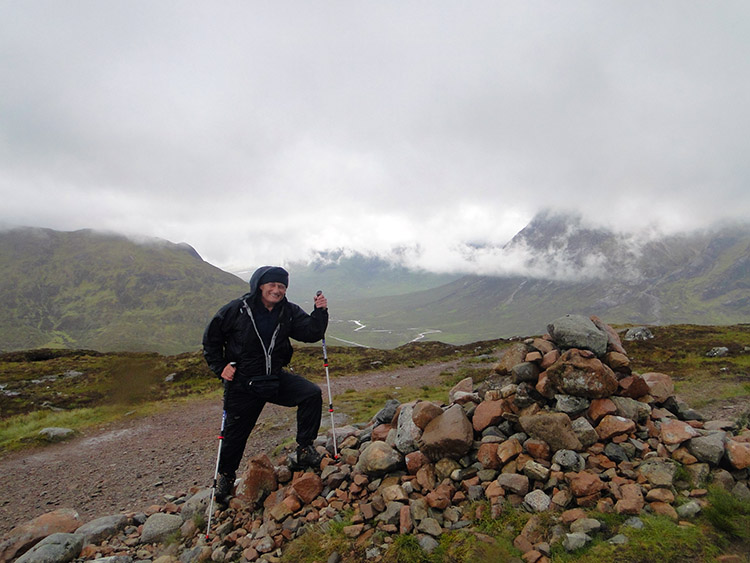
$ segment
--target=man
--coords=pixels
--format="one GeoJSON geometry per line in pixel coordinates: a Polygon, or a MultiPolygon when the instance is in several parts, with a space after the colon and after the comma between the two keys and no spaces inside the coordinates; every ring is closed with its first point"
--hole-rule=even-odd
{"type": "Polygon", "coordinates": [[[297,466],[319,467],[321,457],[312,445],[320,427],[322,402],[321,387],[283,368],[290,362],[293,352],[289,338],[304,342],[316,342],[324,337],[328,322],[327,300],[322,294],[315,296],[315,309],[308,315],[297,305],[286,300],[286,291],[289,284],[289,273],[281,267],[264,266],[255,271],[250,280],[250,292],[222,307],[207,326],[203,338],[203,354],[211,370],[224,381],[224,409],[226,417],[218,467],[219,477],[216,492],[216,500],[225,504],[230,495],[247,440],[266,402],[297,408],[297,466]]]}

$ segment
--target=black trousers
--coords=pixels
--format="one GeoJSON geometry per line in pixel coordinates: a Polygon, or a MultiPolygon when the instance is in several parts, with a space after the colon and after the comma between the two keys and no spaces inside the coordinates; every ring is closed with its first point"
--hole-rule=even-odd
{"type": "Polygon", "coordinates": [[[250,385],[233,382],[225,383],[224,406],[226,417],[219,463],[219,472],[225,474],[235,474],[241,461],[248,438],[267,402],[288,407],[297,407],[297,442],[299,446],[311,445],[317,436],[320,427],[322,407],[322,392],[319,386],[298,375],[282,370],[277,381],[255,381],[250,385]]]}

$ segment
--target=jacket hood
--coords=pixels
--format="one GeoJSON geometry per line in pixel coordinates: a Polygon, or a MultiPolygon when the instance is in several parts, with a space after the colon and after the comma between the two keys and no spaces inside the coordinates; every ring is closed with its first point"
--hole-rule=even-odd
{"type": "Polygon", "coordinates": [[[255,271],[252,275],[249,281],[250,291],[248,295],[253,299],[257,294],[260,283],[259,283],[262,278],[268,271],[273,269],[277,269],[281,270],[285,272],[282,268],[274,266],[262,266],[255,271]]]}

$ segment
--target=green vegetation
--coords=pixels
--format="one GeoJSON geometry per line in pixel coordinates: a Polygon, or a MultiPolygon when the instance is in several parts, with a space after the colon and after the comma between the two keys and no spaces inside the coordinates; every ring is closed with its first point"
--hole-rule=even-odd
{"type": "Polygon", "coordinates": [[[327,561],[330,554],[336,551],[349,561],[365,561],[365,546],[353,545],[351,539],[345,535],[344,528],[351,525],[351,515],[345,516],[340,520],[332,520],[320,525],[311,527],[307,532],[298,539],[290,544],[285,550],[281,559],[284,562],[294,563],[320,561],[327,561]]]}
{"type": "MultiPolygon", "coordinates": [[[[164,356],[153,353],[103,353],[87,350],[38,349],[0,354],[0,453],[40,443],[39,431],[46,427],[65,427],[79,431],[127,416],[142,416],[176,400],[187,400],[212,394],[220,398],[221,386],[199,353],[164,356]]],[[[477,356],[493,353],[506,344],[499,341],[456,347],[438,343],[414,343],[390,351],[347,347],[332,347],[328,349],[331,377],[339,377],[379,370],[389,370],[460,359],[472,360],[471,366],[489,371],[488,363],[476,362],[477,356]]],[[[434,390],[410,387],[384,389],[365,393],[346,393],[336,399],[337,409],[358,421],[376,413],[391,396],[403,401],[432,398],[445,400],[446,393],[444,385],[434,390]]],[[[320,384],[325,378],[321,348],[317,346],[298,346],[291,365],[296,372],[320,384]]],[[[449,371],[446,376],[446,386],[456,374],[449,371]]]]}
{"type": "Polygon", "coordinates": [[[602,561],[610,561],[616,563],[650,563],[655,561],[673,563],[691,561],[695,562],[712,561],[720,552],[711,531],[699,526],[690,525],[682,526],[663,516],[646,516],[641,518],[645,526],[641,529],[619,527],[608,530],[606,534],[594,534],[594,541],[582,549],[569,553],[560,545],[553,546],[552,562],[598,563],[602,561]],[[605,540],[618,532],[628,537],[624,545],[612,545],[605,540]]]}
{"type": "Polygon", "coordinates": [[[737,539],[750,542],[750,503],[742,501],[720,487],[709,487],[709,505],[704,511],[704,516],[713,527],[723,533],[731,539],[737,539]]]}
{"type": "Polygon", "coordinates": [[[155,354],[115,353],[102,354],[90,351],[42,350],[0,354],[0,452],[40,443],[39,431],[46,427],[66,427],[78,431],[110,422],[126,416],[141,416],[162,408],[171,401],[214,393],[219,396],[219,385],[199,354],[187,354],[166,357],[155,354]]]}
{"type": "MultiPolygon", "coordinates": [[[[62,426],[78,430],[107,423],[122,417],[141,416],[179,401],[190,401],[208,394],[220,397],[220,386],[199,353],[164,356],[152,353],[102,353],[84,350],[39,350],[0,354],[0,452],[41,443],[37,432],[47,426],[62,426]]],[[[605,531],[594,535],[591,544],[572,554],[553,542],[551,561],[601,562],[712,561],[721,553],[747,553],[750,542],[750,504],[712,486],[708,498],[710,505],[691,525],[679,525],[664,517],[646,516],[643,530],[624,527],[624,516],[593,512],[589,515],[603,522],[605,531]],[[619,532],[629,539],[624,545],[613,546],[606,541],[619,532]]],[[[690,405],[719,403],[729,396],[746,400],[748,393],[747,344],[750,340],[750,325],[712,327],[686,326],[652,327],[654,340],[624,343],[637,372],[661,371],[672,376],[690,405]],[[716,346],[726,346],[730,353],[724,358],[707,358],[706,352],[716,346]]],[[[499,340],[456,346],[435,342],[414,343],[391,350],[344,347],[328,347],[331,377],[343,377],[372,371],[401,369],[446,361],[439,386],[387,387],[363,393],[348,389],[333,398],[338,409],[358,422],[371,418],[390,397],[403,401],[420,399],[444,401],[449,387],[470,374],[476,382],[490,375],[496,356],[510,342],[499,340]]],[[[478,516],[470,528],[441,535],[438,547],[429,555],[423,552],[415,535],[396,536],[384,555],[386,561],[412,563],[502,561],[521,556],[512,543],[531,515],[506,505],[494,518],[487,503],[477,503],[471,511],[478,516]]],[[[384,542],[381,532],[358,545],[343,530],[352,523],[347,515],[342,520],[312,529],[285,549],[284,560],[305,563],[325,561],[334,550],[342,555],[343,561],[364,561],[366,547],[384,542]]],[[[296,372],[319,382],[325,380],[320,346],[298,346],[292,363],[296,372]]],[[[547,530],[555,525],[554,514],[538,518],[547,530]]],[[[685,469],[678,469],[677,481],[686,477],[685,469]]],[[[750,419],[750,410],[744,416],[745,425],[750,419]]]]}
{"type": "Polygon", "coordinates": [[[750,343],[750,323],[723,327],[690,325],[676,325],[651,328],[654,338],[644,341],[624,342],[634,370],[640,373],[659,372],[670,375],[675,383],[676,390],[680,397],[695,408],[701,409],[726,400],[750,398],[750,353],[745,349],[750,343]],[[707,357],[707,353],[714,347],[725,347],[730,350],[725,357],[707,357]]]}
{"type": "Polygon", "coordinates": [[[220,306],[247,291],[247,284],[237,277],[207,263],[188,245],[158,240],[140,244],[121,236],[88,231],[60,232],[43,229],[16,229],[0,233],[0,263],[4,272],[0,282],[0,350],[15,350],[36,347],[61,348],[90,348],[102,351],[151,351],[172,354],[198,349],[206,323],[220,306]]]}
{"type": "MultiPolygon", "coordinates": [[[[597,563],[608,560],[616,563],[685,562],[711,562],[723,553],[746,554],[750,535],[750,503],[740,501],[724,491],[712,489],[709,499],[712,505],[705,510],[705,515],[691,524],[680,524],[664,516],[650,515],[640,516],[644,526],[640,529],[625,525],[626,516],[609,513],[590,512],[587,516],[597,519],[604,524],[601,532],[589,533],[593,540],[583,548],[572,552],[565,551],[561,540],[551,542],[551,561],[557,563],[597,563]],[[607,540],[619,534],[626,538],[623,544],[613,545],[607,540]]],[[[489,503],[477,503],[475,508],[480,515],[472,528],[442,534],[438,545],[432,553],[424,552],[414,534],[399,535],[394,538],[384,555],[383,561],[389,563],[472,563],[476,561],[507,561],[522,555],[513,545],[513,540],[521,531],[532,515],[505,505],[497,518],[492,518],[489,503]]],[[[345,562],[365,561],[363,542],[352,543],[343,533],[343,528],[350,523],[345,520],[326,527],[320,526],[291,543],[285,550],[282,560],[303,563],[327,560],[331,553],[337,551],[345,562]]],[[[557,516],[551,513],[537,514],[538,528],[547,535],[557,524],[557,516]]],[[[376,538],[366,542],[366,546],[379,543],[376,538]]]]}

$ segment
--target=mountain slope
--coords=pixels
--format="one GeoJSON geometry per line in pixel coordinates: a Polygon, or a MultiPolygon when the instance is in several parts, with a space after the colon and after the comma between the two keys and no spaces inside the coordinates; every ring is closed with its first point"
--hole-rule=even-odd
{"type": "MultiPolygon", "coordinates": [[[[294,262],[285,266],[290,271],[290,284],[288,295],[291,300],[300,304],[310,300],[317,290],[322,289],[327,294],[334,295],[337,300],[344,300],[380,297],[406,294],[443,285],[461,277],[457,274],[439,274],[423,271],[412,270],[401,265],[394,264],[381,257],[364,255],[359,252],[336,251],[320,252],[309,262],[294,262]]],[[[242,279],[249,280],[253,270],[235,272],[242,279]]]]}
{"type": "MultiPolygon", "coordinates": [[[[384,259],[339,251],[323,253],[311,265],[292,264],[289,298],[308,309],[316,288],[325,290],[332,311],[328,334],[331,341],[388,348],[416,340],[440,340],[452,344],[544,333],[547,321],[568,313],[596,314],[610,324],[738,324],[750,320],[750,225],[728,226],[719,230],[645,240],[585,226],[577,217],[541,214],[502,248],[493,250],[498,265],[513,264],[516,270],[494,276],[437,275],[392,265],[384,259]]],[[[247,291],[246,282],[203,261],[191,247],[160,241],[139,244],[121,236],[83,231],[68,233],[39,229],[17,229],[0,233],[0,350],[46,347],[91,348],[103,351],[153,351],[175,353],[198,350],[205,323],[221,305],[247,291]]]]}
{"type": "Polygon", "coordinates": [[[354,326],[341,323],[332,325],[332,334],[339,338],[369,345],[401,344],[426,331],[437,331],[424,337],[456,344],[488,339],[543,333],[550,319],[570,313],[595,314],[610,323],[655,324],[734,324],[750,320],[750,227],[742,226],[727,227],[718,231],[667,237],[639,244],[603,229],[587,229],[574,219],[544,216],[534,220],[505,246],[508,253],[523,250],[526,256],[526,268],[539,276],[467,276],[440,287],[402,296],[341,303],[338,309],[339,319],[358,319],[356,327],[367,326],[353,334],[354,326]]]}
{"type": "Polygon", "coordinates": [[[97,233],[92,231],[60,232],[44,229],[21,228],[0,233],[0,311],[0,350],[40,347],[90,348],[102,351],[154,351],[164,353],[177,353],[200,348],[202,332],[211,315],[223,304],[246,291],[248,287],[242,280],[207,263],[188,245],[157,240],[139,244],[119,235],[97,233]]]}

